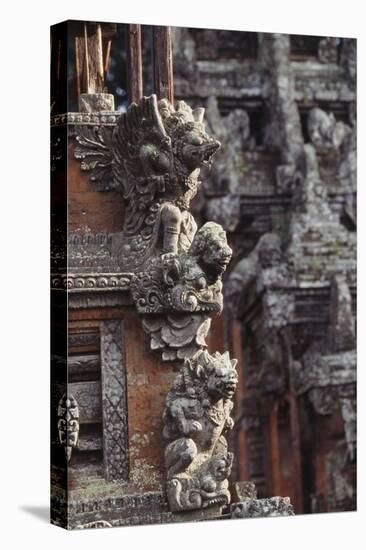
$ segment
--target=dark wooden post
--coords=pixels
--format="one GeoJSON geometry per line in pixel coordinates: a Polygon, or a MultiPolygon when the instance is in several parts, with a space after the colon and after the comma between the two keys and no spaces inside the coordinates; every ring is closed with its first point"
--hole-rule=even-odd
{"type": "Polygon", "coordinates": [[[101,25],[91,26],[84,22],[83,31],[83,35],[75,37],[76,61],[77,83],[78,96],[81,93],[100,93],[104,91],[104,74],[102,44],[102,36],[101,25]]]}
{"type": "Polygon", "coordinates": [[[142,66],[141,37],[141,25],[131,24],[127,26],[127,83],[128,88],[127,93],[129,103],[138,101],[142,97],[143,93],[142,66]]]}
{"type": "Polygon", "coordinates": [[[56,114],[68,111],[67,100],[68,95],[67,92],[67,24],[60,24],[54,26],[51,31],[51,104],[52,114],[56,114]]]}
{"type": "Polygon", "coordinates": [[[171,42],[171,27],[153,26],[153,52],[154,74],[154,90],[158,98],[167,98],[172,104],[174,101],[173,74],[173,66],[171,42]]]}
{"type": "Polygon", "coordinates": [[[299,514],[303,513],[303,493],[302,470],[301,439],[299,413],[295,390],[294,375],[294,365],[291,347],[291,339],[288,328],[280,332],[283,339],[284,349],[289,377],[289,395],[290,417],[290,426],[292,439],[293,453],[292,465],[293,469],[293,485],[295,492],[295,500],[294,504],[295,512],[299,514]]]}
{"type": "Polygon", "coordinates": [[[86,93],[92,94],[104,92],[105,76],[108,70],[108,66],[112,39],[116,32],[116,24],[84,23],[82,27],[78,28],[75,38],[76,66],[76,79],[77,95],[78,101],[81,94],[86,93]]]}

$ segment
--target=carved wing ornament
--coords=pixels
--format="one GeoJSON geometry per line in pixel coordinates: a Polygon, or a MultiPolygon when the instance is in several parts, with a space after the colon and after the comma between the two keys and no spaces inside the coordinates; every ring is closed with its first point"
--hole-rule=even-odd
{"type": "Polygon", "coordinates": [[[113,127],[101,126],[79,126],[76,137],[77,143],[74,150],[74,154],[75,158],[81,161],[81,170],[90,171],[90,180],[96,183],[99,190],[108,190],[115,189],[118,184],[114,178],[113,169],[114,156],[113,149],[113,127]]]}

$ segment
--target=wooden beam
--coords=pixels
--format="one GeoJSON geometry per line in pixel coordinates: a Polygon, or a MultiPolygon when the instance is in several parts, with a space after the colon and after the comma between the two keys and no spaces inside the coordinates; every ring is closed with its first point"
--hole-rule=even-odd
{"type": "Polygon", "coordinates": [[[133,24],[127,25],[127,95],[129,103],[138,101],[142,97],[143,93],[142,66],[141,35],[141,25],[133,24]]]}
{"type": "Polygon", "coordinates": [[[154,90],[158,98],[158,99],[167,98],[172,104],[174,101],[173,73],[173,66],[171,40],[171,27],[153,26],[153,55],[154,77],[154,90]]]}
{"type": "Polygon", "coordinates": [[[82,35],[76,34],[75,39],[76,67],[76,73],[78,100],[81,93],[100,93],[104,92],[104,72],[106,60],[103,56],[102,29],[101,24],[91,25],[84,23],[82,35]]]}

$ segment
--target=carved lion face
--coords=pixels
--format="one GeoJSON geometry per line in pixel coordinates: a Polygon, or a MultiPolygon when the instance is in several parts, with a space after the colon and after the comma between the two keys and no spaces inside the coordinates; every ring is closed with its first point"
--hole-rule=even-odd
{"type": "Polygon", "coordinates": [[[174,107],[166,100],[164,99],[159,101],[159,111],[165,128],[167,133],[172,139],[172,147],[178,158],[181,164],[189,173],[210,163],[211,158],[220,146],[220,142],[210,137],[205,130],[203,123],[204,109],[200,108],[192,110],[184,101],[177,101],[174,107]]]}
{"type": "Polygon", "coordinates": [[[208,222],[201,227],[194,239],[189,253],[196,257],[198,262],[206,274],[209,284],[214,284],[223,274],[232,256],[232,250],[228,245],[225,232],[221,226],[213,222],[208,222]]]}
{"type": "Polygon", "coordinates": [[[221,355],[217,352],[213,357],[213,361],[208,365],[207,390],[210,395],[216,398],[232,399],[235,392],[238,380],[237,372],[235,368],[237,360],[228,358],[230,357],[227,351],[225,354],[221,355]]]}
{"type": "Polygon", "coordinates": [[[228,478],[231,472],[232,465],[233,461],[233,453],[228,452],[227,454],[222,454],[213,456],[210,462],[210,471],[212,475],[216,481],[223,481],[228,478]]]}
{"type": "Polygon", "coordinates": [[[209,165],[212,157],[219,148],[220,146],[220,142],[209,137],[200,123],[189,123],[185,125],[185,131],[181,137],[182,142],[181,149],[181,160],[192,171],[205,165],[209,165]]]}

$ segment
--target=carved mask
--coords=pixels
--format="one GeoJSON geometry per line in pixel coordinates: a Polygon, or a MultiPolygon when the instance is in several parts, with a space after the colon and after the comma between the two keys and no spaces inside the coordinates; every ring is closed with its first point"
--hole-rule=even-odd
{"type": "Polygon", "coordinates": [[[209,137],[203,129],[201,124],[195,124],[192,128],[192,130],[185,133],[183,139],[184,143],[182,149],[181,157],[185,165],[192,170],[192,171],[205,165],[209,165],[214,153],[220,148],[220,142],[209,137]]]}
{"type": "Polygon", "coordinates": [[[58,405],[58,431],[60,444],[64,446],[68,462],[70,460],[72,449],[76,447],[78,441],[79,427],[79,408],[76,399],[71,395],[67,396],[65,393],[61,398],[58,405]]]}
{"type": "Polygon", "coordinates": [[[238,380],[238,376],[235,368],[237,361],[234,359],[230,360],[228,352],[221,356],[218,354],[215,358],[214,362],[208,367],[209,372],[207,380],[207,389],[209,394],[216,398],[232,399],[235,392],[238,380]]]}

